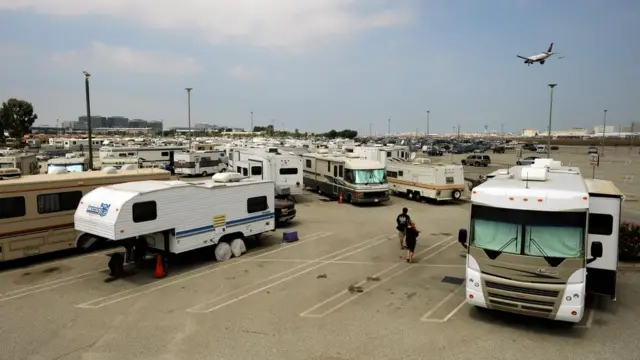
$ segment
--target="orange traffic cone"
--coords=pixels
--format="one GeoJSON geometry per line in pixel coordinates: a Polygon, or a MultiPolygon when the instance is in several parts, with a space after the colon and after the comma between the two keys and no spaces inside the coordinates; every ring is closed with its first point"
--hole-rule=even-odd
{"type": "Polygon", "coordinates": [[[157,262],[155,270],[155,275],[154,273],[155,278],[163,278],[167,275],[166,274],[164,270],[162,257],[159,253],[157,256],[157,262]]]}
{"type": "Polygon", "coordinates": [[[343,196],[341,191],[339,194],[339,198],[338,203],[341,204],[343,203],[343,196]]]}

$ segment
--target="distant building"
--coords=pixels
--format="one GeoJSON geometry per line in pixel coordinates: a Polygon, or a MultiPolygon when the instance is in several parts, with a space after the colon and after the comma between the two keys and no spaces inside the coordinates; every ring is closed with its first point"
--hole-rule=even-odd
{"type": "Polygon", "coordinates": [[[538,130],[536,129],[524,129],[523,132],[522,136],[525,137],[534,137],[538,135],[538,130]]]}
{"type": "Polygon", "coordinates": [[[133,120],[129,120],[128,128],[146,128],[148,127],[148,123],[146,120],[138,119],[131,119],[133,120]]]}
{"type": "Polygon", "coordinates": [[[112,116],[107,118],[105,126],[107,127],[116,128],[124,128],[129,126],[129,119],[125,117],[121,116],[112,116]]]}
{"type": "Polygon", "coordinates": [[[61,129],[66,130],[86,130],[87,128],[86,116],[83,123],[83,121],[64,121],[60,123],[60,125],[61,129]]]}
{"type": "Polygon", "coordinates": [[[148,121],[147,124],[150,129],[155,132],[162,132],[163,130],[163,122],[161,121],[151,120],[153,121],[148,121]]]}
{"type": "MultiPolygon", "coordinates": [[[[604,127],[604,132],[607,133],[611,133],[618,132],[615,125],[608,125],[604,127]]],[[[601,125],[594,127],[594,132],[597,136],[597,134],[602,134],[603,132],[603,126],[601,125]]]]}
{"type": "MultiPolygon", "coordinates": [[[[94,127],[102,127],[106,126],[107,120],[107,118],[102,116],[91,116],[91,126],[94,127]]],[[[87,124],[87,116],[80,116],[77,121],[87,124]]]]}

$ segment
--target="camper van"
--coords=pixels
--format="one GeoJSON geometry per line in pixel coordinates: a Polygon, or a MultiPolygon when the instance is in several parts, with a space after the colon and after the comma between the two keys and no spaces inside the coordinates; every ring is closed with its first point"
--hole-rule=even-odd
{"type": "Polygon", "coordinates": [[[562,166],[561,162],[550,159],[537,159],[532,166],[518,166],[500,171],[472,190],[469,229],[460,229],[458,240],[466,250],[466,302],[474,306],[574,323],[580,322],[585,312],[585,297],[587,293],[607,296],[615,300],[617,282],[618,236],[622,193],[608,180],[584,180],[578,167],[562,166]]]}
{"type": "Polygon", "coordinates": [[[333,198],[338,198],[341,194],[347,203],[381,203],[389,200],[389,188],[385,168],[382,162],[362,159],[357,154],[349,153],[344,154],[340,153],[331,154],[325,149],[320,149],[314,153],[306,153],[301,156],[304,162],[304,176],[303,180],[304,186],[333,198]]]}
{"type": "Polygon", "coordinates": [[[390,188],[392,194],[403,195],[410,199],[419,201],[426,198],[438,201],[455,200],[459,200],[466,187],[463,166],[454,164],[431,164],[430,160],[426,158],[415,158],[409,162],[387,162],[386,173],[390,188]]]}
{"type": "Polygon", "coordinates": [[[302,158],[298,155],[286,152],[274,147],[270,148],[238,148],[229,150],[230,157],[229,162],[231,171],[235,171],[253,179],[262,179],[274,181],[276,196],[293,196],[301,194],[303,189],[303,175],[302,158]]]}
{"type": "Polygon", "coordinates": [[[227,161],[226,152],[221,150],[216,151],[205,150],[193,152],[177,153],[174,158],[174,168],[176,174],[186,176],[206,176],[209,174],[213,175],[227,170],[227,161]]]}

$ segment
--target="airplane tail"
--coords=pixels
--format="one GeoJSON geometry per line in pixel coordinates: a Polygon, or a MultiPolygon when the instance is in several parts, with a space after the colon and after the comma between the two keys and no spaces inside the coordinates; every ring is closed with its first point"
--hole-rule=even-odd
{"type": "Polygon", "coordinates": [[[553,48],[553,41],[549,46],[548,51],[547,49],[547,53],[551,53],[553,48]]]}

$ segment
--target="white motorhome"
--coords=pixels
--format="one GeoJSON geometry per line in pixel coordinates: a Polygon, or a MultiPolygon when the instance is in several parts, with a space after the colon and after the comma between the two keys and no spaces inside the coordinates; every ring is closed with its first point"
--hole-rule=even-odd
{"type": "Polygon", "coordinates": [[[345,202],[358,203],[381,203],[389,200],[389,189],[384,164],[378,161],[366,160],[353,153],[343,154],[339,153],[331,154],[325,149],[320,149],[314,153],[306,153],[301,156],[304,162],[304,176],[303,180],[304,186],[334,198],[342,195],[345,202]]]}
{"type": "Polygon", "coordinates": [[[63,169],[69,172],[79,172],[88,171],[90,167],[89,157],[79,157],[75,154],[68,154],[63,158],[54,158],[47,161],[47,174],[55,173],[63,169]]]}
{"type": "Polygon", "coordinates": [[[174,165],[175,161],[174,160],[176,154],[182,152],[187,149],[184,147],[170,147],[102,147],[99,152],[99,157],[101,161],[104,158],[125,158],[129,157],[138,158],[141,163],[145,164],[149,163],[150,164],[174,165]]]}
{"type": "Polygon", "coordinates": [[[302,158],[295,154],[283,152],[277,148],[238,148],[234,149],[229,149],[229,167],[231,171],[235,171],[253,179],[265,179],[274,181],[276,195],[281,196],[298,195],[302,193],[303,187],[303,175],[302,158]]]}
{"type": "Polygon", "coordinates": [[[4,150],[0,152],[0,168],[13,169],[19,169],[22,175],[27,175],[38,174],[40,171],[38,165],[37,154],[33,153],[32,154],[22,153],[18,152],[14,150],[4,150]]]}
{"type": "Polygon", "coordinates": [[[275,229],[274,186],[272,181],[266,180],[257,181],[248,179],[240,180],[243,176],[233,173],[221,173],[213,176],[211,180],[206,180],[197,183],[178,181],[142,181],[117,184],[98,188],[84,195],[75,213],[74,220],[76,230],[84,232],[107,241],[135,241],[136,252],[151,249],[177,254],[206,247],[216,247],[216,254],[220,261],[228,259],[219,255],[218,247],[228,248],[230,242],[243,242],[246,237],[259,235],[275,229]]]}
{"type": "Polygon", "coordinates": [[[424,198],[432,199],[437,201],[458,200],[464,191],[466,186],[464,175],[464,170],[462,165],[449,164],[431,164],[428,158],[417,158],[410,162],[387,162],[386,167],[386,174],[390,189],[392,194],[400,194],[408,198],[420,201],[424,198]]]}
{"type": "Polygon", "coordinates": [[[352,152],[362,158],[375,161],[378,161],[384,164],[385,166],[392,162],[405,162],[409,160],[411,155],[409,147],[407,146],[391,145],[393,146],[369,146],[351,147],[345,149],[347,153],[352,152]]]}
{"type": "Polygon", "coordinates": [[[174,164],[175,174],[187,176],[192,176],[199,175],[204,177],[208,175],[226,171],[227,167],[226,160],[226,155],[225,151],[220,150],[216,151],[204,151],[177,153],[174,157],[174,164]]]}
{"type": "Polygon", "coordinates": [[[566,166],[551,159],[537,159],[533,165],[515,167],[494,173],[486,182],[474,188],[471,197],[472,202],[469,231],[461,229],[457,238],[467,250],[466,275],[466,302],[474,306],[576,323],[582,319],[585,311],[585,295],[589,293],[605,295],[615,299],[616,290],[618,237],[622,194],[610,181],[596,180],[584,180],[578,167],[566,166]]]}

